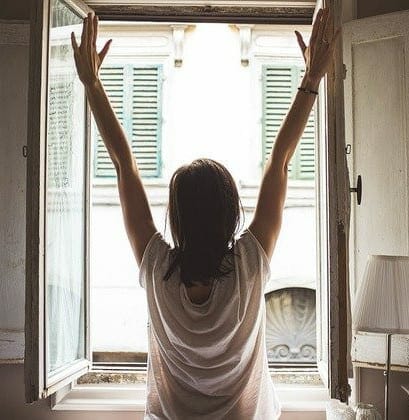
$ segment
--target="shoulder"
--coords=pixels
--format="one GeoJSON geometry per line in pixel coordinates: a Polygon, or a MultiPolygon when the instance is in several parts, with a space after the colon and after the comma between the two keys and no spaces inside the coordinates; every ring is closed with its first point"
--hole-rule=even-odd
{"type": "Polygon", "coordinates": [[[154,273],[158,271],[165,273],[168,265],[169,256],[172,249],[169,243],[165,240],[160,232],[155,232],[147,243],[141,260],[139,278],[142,287],[146,287],[146,279],[153,276],[154,273]]]}
{"type": "Polygon", "coordinates": [[[250,229],[245,229],[235,243],[235,253],[238,257],[238,264],[247,274],[250,278],[256,275],[262,275],[267,278],[270,274],[270,267],[269,260],[263,248],[255,236],[250,229]]]}

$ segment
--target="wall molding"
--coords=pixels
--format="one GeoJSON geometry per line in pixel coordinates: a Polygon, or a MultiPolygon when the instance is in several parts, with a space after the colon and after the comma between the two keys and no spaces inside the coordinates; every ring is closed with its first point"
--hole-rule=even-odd
{"type": "Polygon", "coordinates": [[[12,330],[0,329],[0,364],[4,364],[23,363],[24,359],[24,330],[12,330]]]}
{"type": "Polygon", "coordinates": [[[4,21],[0,21],[0,45],[29,45],[30,26],[27,22],[23,21],[18,21],[11,23],[5,23],[4,21]]]}

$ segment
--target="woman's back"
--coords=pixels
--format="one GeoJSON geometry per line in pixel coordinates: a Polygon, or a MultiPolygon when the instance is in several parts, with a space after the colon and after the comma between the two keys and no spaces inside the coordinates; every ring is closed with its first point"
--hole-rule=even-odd
{"type": "Polygon", "coordinates": [[[264,285],[269,275],[269,264],[264,252],[251,232],[246,230],[236,243],[233,252],[225,257],[234,259],[233,270],[223,278],[214,280],[210,287],[195,286],[189,290],[180,279],[178,270],[166,281],[162,280],[171,260],[171,249],[158,232],[153,236],[146,247],[141,266],[140,283],[146,288],[149,312],[149,351],[146,418],[165,419],[274,419],[279,417],[279,407],[268,370],[264,333],[265,327],[264,285]]]}
{"type": "Polygon", "coordinates": [[[187,288],[187,292],[188,297],[193,304],[201,304],[208,300],[209,297],[213,286],[213,282],[211,285],[194,285],[187,288]]]}

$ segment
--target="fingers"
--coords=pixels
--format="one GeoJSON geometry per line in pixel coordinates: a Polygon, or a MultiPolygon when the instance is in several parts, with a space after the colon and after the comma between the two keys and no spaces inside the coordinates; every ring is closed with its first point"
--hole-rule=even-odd
{"type": "Polygon", "coordinates": [[[304,53],[306,49],[306,45],[301,34],[297,31],[295,31],[296,37],[297,37],[297,41],[303,54],[305,54],[304,53]]]}
{"type": "Polygon", "coordinates": [[[322,14],[320,23],[317,35],[317,39],[316,41],[317,43],[321,43],[323,41],[324,37],[324,33],[327,22],[329,11],[329,9],[324,9],[322,14]]]}
{"type": "Polygon", "coordinates": [[[87,18],[84,18],[83,23],[83,25],[81,37],[81,47],[84,47],[86,43],[87,29],[87,18]]]}
{"type": "Polygon", "coordinates": [[[87,32],[86,43],[87,49],[90,53],[91,51],[93,35],[93,14],[90,12],[87,17],[87,32]]]}
{"type": "Polygon", "coordinates": [[[96,47],[96,43],[98,31],[98,17],[95,15],[94,14],[93,21],[93,32],[92,45],[95,49],[96,47]]]}
{"type": "Polygon", "coordinates": [[[310,40],[310,45],[314,45],[317,38],[318,33],[321,22],[321,18],[323,11],[323,9],[320,9],[317,14],[313,24],[313,27],[310,40]]]}
{"type": "Polygon", "coordinates": [[[76,54],[77,54],[79,50],[79,49],[75,36],[74,32],[71,32],[71,44],[75,55],[76,54]]]}
{"type": "Polygon", "coordinates": [[[331,42],[331,48],[334,49],[335,49],[335,46],[341,34],[341,28],[338,28],[335,32],[331,42]]]}
{"type": "Polygon", "coordinates": [[[104,59],[106,55],[107,54],[109,49],[112,42],[112,39],[111,39],[107,41],[102,49],[99,54],[100,62],[101,64],[104,59]]]}
{"type": "Polygon", "coordinates": [[[329,42],[327,43],[331,43],[333,36],[333,18],[331,13],[328,13],[328,17],[327,17],[324,29],[323,36],[323,40],[325,40],[329,42]]]}

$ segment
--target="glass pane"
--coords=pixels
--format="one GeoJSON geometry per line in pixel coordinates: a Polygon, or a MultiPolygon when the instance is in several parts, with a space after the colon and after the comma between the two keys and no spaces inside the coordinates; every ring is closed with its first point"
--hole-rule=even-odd
{"type": "Polygon", "coordinates": [[[84,297],[85,260],[84,256],[85,244],[85,131],[85,102],[84,89],[76,74],[70,39],[71,30],[80,35],[82,19],[72,12],[63,2],[51,0],[50,42],[48,80],[47,162],[46,207],[46,329],[48,362],[48,372],[52,373],[59,369],[85,357],[84,328],[84,317],[85,301],[84,297]]]}

